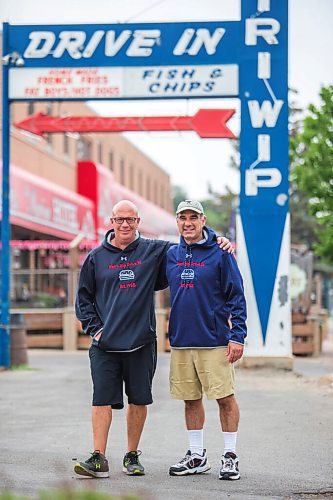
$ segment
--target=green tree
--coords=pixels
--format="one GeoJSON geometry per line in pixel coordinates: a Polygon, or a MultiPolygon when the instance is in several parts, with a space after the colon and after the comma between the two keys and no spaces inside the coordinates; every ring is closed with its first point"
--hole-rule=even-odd
{"type": "Polygon", "coordinates": [[[333,134],[333,86],[323,87],[320,92],[321,104],[318,108],[313,105],[309,105],[309,115],[303,120],[303,130],[295,134],[290,140],[291,181],[296,183],[298,190],[308,196],[307,212],[316,218],[317,226],[314,230],[318,240],[314,245],[315,252],[330,262],[333,262],[333,134]]]}
{"type": "Polygon", "coordinates": [[[297,99],[298,90],[291,88],[289,90],[289,134],[291,146],[290,151],[290,166],[291,172],[289,190],[289,200],[291,219],[291,242],[294,244],[302,244],[313,250],[314,244],[317,240],[316,231],[318,228],[318,223],[315,216],[309,213],[307,209],[308,205],[308,196],[305,192],[300,191],[293,175],[293,167],[295,166],[293,160],[293,146],[295,138],[302,130],[303,118],[302,120],[303,110],[298,106],[297,99]]]}
{"type": "Polygon", "coordinates": [[[234,226],[233,222],[235,206],[237,202],[238,196],[233,193],[227,188],[227,191],[224,195],[210,190],[211,198],[207,199],[201,201],[204,207],[207,220],[207,225],[211,227],[220,235],[225,235],[234,242],[235,237],[234,232],[229,230],[234,226]]]}

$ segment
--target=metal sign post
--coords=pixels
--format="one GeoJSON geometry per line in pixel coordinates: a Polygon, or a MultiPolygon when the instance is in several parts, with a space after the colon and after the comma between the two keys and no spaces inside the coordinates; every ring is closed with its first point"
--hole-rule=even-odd
{"type": "MultiPolygon", "coordinates": [[[[8,96],[9,82],[9,66],[11,59],[9,55],[8,64],[3,64],[2,71],[2,154],[2,210],[1,233],[1,311],[0,338],[0,366],[10,367],[10,326],[9,315],[10,293],[10,201],[10,184],[9,180],[10,156],[10,104],[8,96]]],[[[3,54],[6,58],[8,49],[8,25],[4,22],[3,29],[3,54]]]]}

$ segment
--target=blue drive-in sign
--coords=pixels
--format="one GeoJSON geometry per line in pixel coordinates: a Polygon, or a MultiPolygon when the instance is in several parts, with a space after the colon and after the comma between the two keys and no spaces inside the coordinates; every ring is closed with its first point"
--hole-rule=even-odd
{"type": "Polygon", "coordinates": [[[24,57],[26,67],[76,67],[137,66],[152,66],[206,64],[224,64],[237,61],[238,57],[241,29],[240,22],[155,23],[94,25],[76,25],[10,26],[9,44],[24,57]]]}
{"type": "MultiPolygon", "coordinates": [[[[288,102],[287,95],[288,85],[287,74],[288,5],[286,0],[256,1],[242,1],[242,17],[244,42],[240,63],[241,132],[240,139],[241,173],[240,216],[238,232],[242,256],[242,269],[247,282],[248,303],[252,304],[251,316],[249,320],[250,334],[257,337],[256,344],[265,343],[267,354],[276,356],[290,353],[290,299],[280,301],[279,288],[286,287],[284,296],[288,298],[289,239],[288,190],[288,102]]],[[[254,355],[257,349],[253,348],[254,355]]]]}
{"type": "Polygon", "coordinates": [[[240,213],[237,219],[237,235],[238,259],[244,279],[249,314],[247,355],[291,356],[290,300],[288,293],[289,253],[288,174],[288,129],[287,74],[288,0],[241,0],[241,19],[237,21],[173,23],[158,23],[81,25],[7,26],[6,35],[9,48],[24,59],[24,67],[10,67],[9,97],[14,100],[89,99],[174,98],[239,97],[241,104],[241,122],[240,145],[241,166],[240,213]]]}
{"type": "Polygon", "coordinates": [[[233,22],[197,22],[190,23],[91,25],[81,25],[11,26],[9,38],[16,51],[21,54],[25,62],[24,68],[14,68],[10,70],[11,76],[10,99],[103,99],[219,97],[224,96],[237,97],[239,92],[239,80],[238,53],[241,42],[241,24],[233,22]]]}

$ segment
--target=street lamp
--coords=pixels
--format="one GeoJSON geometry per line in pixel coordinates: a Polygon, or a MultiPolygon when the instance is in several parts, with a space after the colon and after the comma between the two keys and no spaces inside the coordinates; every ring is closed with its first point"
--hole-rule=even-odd
{"type": "Polygon", "coordinates": [[[23,58],[17,51],[12,51],[14,52],[9,53],[2,57],[3,66],[4,65],[6,66],[11,65],[21,67],[25,65],[25,62],[23,58]]]}

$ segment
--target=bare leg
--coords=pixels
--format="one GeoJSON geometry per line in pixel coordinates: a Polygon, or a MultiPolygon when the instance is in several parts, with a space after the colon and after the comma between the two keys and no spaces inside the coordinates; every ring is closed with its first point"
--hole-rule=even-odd
{"type": "Polygon", "coordinates": [[[147,407],[144,405],[139,405],[129,404],[127,412],[127,427],[128,451],[135,451],[138,449],[139,443],[141,437],[145,422],[147,414],[147,407]]]}
{"type": "Polygon", "coordinates": [[[201,399],[197,400],[188,400],[184,401],[185,405],[185,418],[187,430],[199,430],[203,429],[205,418],[205,413],[203,404],[201,399]]]}
{"type": "Polygon", "coordinates": [[[216,400],[219,406],[220,419],[222,431],[227,432],[237,432],[238,428],[239,420],[240,416],[239,409],[236,399],[234,395],[231,395],[224,398],[216,400]]]}
{"type": "Polygon", "coordinates": [[[112,420],[112,410],[111,406],[92,406],[92,417],[93,437],[94,451],[98,450],[104,455],[105,455],[108,436],[109,431],[112,420]]]}

